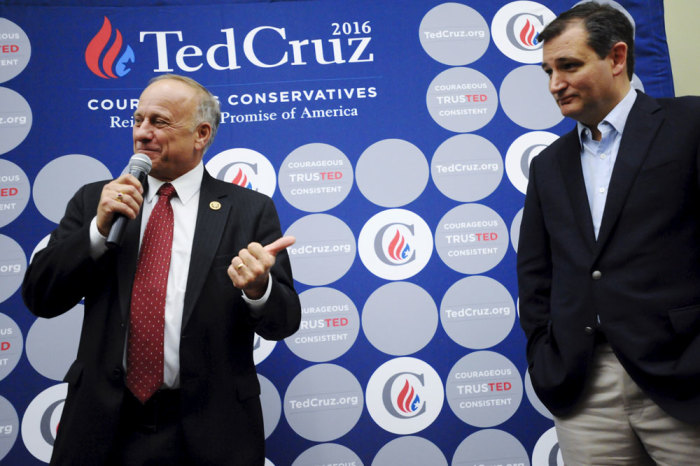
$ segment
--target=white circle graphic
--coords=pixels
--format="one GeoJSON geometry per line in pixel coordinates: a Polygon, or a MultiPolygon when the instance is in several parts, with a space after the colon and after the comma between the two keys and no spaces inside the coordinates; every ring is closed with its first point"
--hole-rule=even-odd
{"type": "Polygon", "coordinates": [[[561,122],[564,118],[549,90],[548,77],[539,66],[531,65],[525,65],[511,71],[502,82],[500,89],[500,99],[503,110],[512,121],[522,127],[533,130],[540,130],[550,128],[561,122]]]}
{"type": "Polygon", "coordinates": [[[31,263],[34,257],[39,251],[43,250],[47,246],[50,239],[50,235],[51,234],[47,235],[39,241],[33,250],[33,251],[30,257],[29,263],[31,263]]]}
{"type": "Polygon", "coordinates": [[[27,260],[24,252],[21,246],[14,240],[7,236],[0,234],[0,303],[11,297],[21,286],[25,272],[27,268],[27,260]]]}
{"type": "Polygon", "coordinates": [[[438,374],[433,367],[421,360],[409,357],[403,357],[391,360],[380,366],[371,376],[366,388],[366,401],[368,410],[373,420],[382,428],[390,432],[401,435],[406,435],[418,432],[431,425],[438,416],[442,408],[445,396],[442,382],[438,374]]]}
{"type": "Polygon", "coordinates": [[[532,455],[532,466],[564,466],[563,458],[559,446],[555,428],[553,427],[542,434],[535,445],[532,455]]]}
{"type": "Polygon", "coordinates": [[[233,148],[221,152],[212,157],[206,164],[207,171],[215,178],[266,194],[268,197],[272,197],[276,189],[277,179],[274,167],[266,157],[252,149],[242,148],[233,148]]]}
{"type": "Polygon", "coordinates": [[[29,361],[34,369],[47,378],[57,381],[61,381],[76,358],[84,314],[84,304],[78,304],[69,311],[61,315],[50,319],[42,318],[37,318],[27,334],[26,343],[26,353],[29,361]]]}
{"type": "Polygon", "coordinates": [[[438,62],[453,66],[459,66],[471,63],[480,58],[488,48],[490,37],[488,25],[481,14],[471,7],[458,3],[449,2],[436,6],[427,13],[421,22],[419,29],[420,43],[427,54],[438,62]]]}
{"type": "Polygon", "coordinates": [[[514,324],[516,311],[512,297],[506,288],[499,282],[489,277],[481,276],[470,276],[462,279],[451,286],[445,294],[440,307],[440,317],[443,327],[452,340],[466,348],[475,349],[482,349],[492,347],[504,340],[510,332],[514,324]]]}
{"type": "Polygon", "coordinates": [[[507,358],[499,353],[488,351],[477,351],[469,354],[460,359],[451,369],[446,381],[446,393],[449,405],[456,416],[466,423],[479,427],[490,427],[503,423],[513,416],[521,404],[523,391],[523,387],[519,372],[513,363],[507,358]]]}
{"type": "Polygon", "coordinates": [[[320,287],[307,290],[299,295],[301,304],[302,318],[299,330],[285,340],[286,344],[291,351],[302,359],[315,362],[325,362],[338,358],[347,352],[354,343],[359,332],[360,322],[358,311],[351,299],[343,293],[331,288],[320,287]]]}
{"type": "Polygon", "coordinates": [[[538,131],[534,131],[522,135],[515,140],[510,146],[506,154],[505,164],[508,177],[515,188],[524,194],[526,193],[529,173],[529,166],[533,158],[553,142],[559,138],[559,136],[550,132],[538,131]]]}
{"type": "Polygon", "coordinates": [[[23,336],[20,328],[15,321],[5,314],[0,313],[0,380],[5,379],[14,369],[17,365],[22,355],[24,344],[23,336]]]}
{"type": "Polygon", "coordinates": [[[358,241],[359,254],[363,263],[368,270],[379,277],[391,280],[402,280],[410,277],[421,271],[427,264],[432,254],[433,244],[433,238],[431,230],[423,218],[412,212],[402,209],[392,209],[378,213],[367,221],[360,233],[358,241]]]}
{"type": "Polygon", "coordinates": [[[358,188],[368,200],[383,207],[397,207],[405,205],[417,199],[425,189],[429,178],[429,170],[427,161],[421,150],[411,143],[400,139],[387,139],[375,143],[370,146],[361,154],[356,167],[356,176],[358,188]]]}
{"type": "Polygon", "coordinates": [[[31,193],[29,181],[23,170],[17,165],[11,162],[0,159],[0,227],[7,225],[17,218],[24,210],[29,200],[31,193]]]}
{"type": "MultiPolygon", "coordinates": [[[[12,150],[25,140],[32,127],[33,119],[31,108],[25,99],[18,93],[10,89],[0,87],[0,100],[3,104],[0,110],[0,153],[1,155],[12,150]]],[[[0,67],[0,77],[3,72],[3,67],[0,67]]],[[[4,20],[4,18],[0,18],[0,22],[4,20]]]]}
{"type": "Polygon", "coordinates": [[[60,419],[67,394],[68,384],[62,383],[48,388],[37,395],[29,404],[22,420],[21,432],[24,443],[28,451],[38,459],[46,463],[50,461],[60,419]]]}
{"type": "Polygon", "coordinates": [[[537,40],[537,36],[548,23],[555,19],[556,15],[542,4],[531,1],[517,1],[506,4],[494,16],[491,27],[494,42],[503,54],[516,61],[529,64],[541,63],[542,59],[542,44],[537,40]]]}
{"type": "Polygon", "coordinates": [[[44,217],[58,224],[65,212],[66,206],[77,190],[87,183],[110,179],[113,179],[110,171],[101,161],[89,156],[78,154],[70,154],[56,158],[45,165],[38,174],[34,182],[33,191],[33,197],[35,205],[44,217]]]}
{"type": "Polygon", "coordinates": [[[253,354],[254,360],[254,364],[257,365],[263,361],[272,353],[276,346],[277,342],[273,341],[267,340],[256,334],[254,334],[253,354]]]}
{"type": "Polygon", "coordinates": [[[435,235],[436,250],[444,263],[454,270],[467,274],[479,274],[489,270],[499,264],[506,254],[508,246],[508,231],[505,223],[498,213],[486,206],[479,204],[462,204],[448,211],[440,220],[435,235]]]}
{"type": "Polygon", "coordinates": [[[0,49],[2,53],[3,64],[0,67],[0,83],[8,81],[21,73],[30,61],[31,53],[31,44],[27,35],[17,24],[4,18],[0,18],[0,49]]]}
{"type": "Polygon", "coordinates": [[[492,82],[483,73],[471,68],[457,67],[443,71],[430,82],[426,96],[426,104],[429,112],[434,121],[445,129],[455,132],[469,132],[477,130],[489,123],[496,113],[498,106],[498,94],[492,82]]]}
{"type": "Polygon", "coordinates": [[[286,419],[293,430],[299,435],[309,440],[320,442],[327,442],[338,438],[348,433],[357,423],[362,413],[364,404],[364,398],[360,384],[353,374],[341,366],[330,364],[318,364],[302,371],[290,382],[284,397],[284,411],[286,419]]]}
{"type": "Polygon", "coordinates": [[[438,314],[436,305],[429,293],[419,286],[408,282],[393,282],[382,286],[372,293],[365,304],[362,313],[362,325],[365,335],[372,345],[381,351],[396,356],[402,356],[414,353],[425,347],[434,337],[438,323],[438,314]]]}
{"type": "Polygon", "coordinates": [[[263,414],[264,435],[266,439],[270,436],[277,426],[281,416],[282,405],[281,404],[281,399],[278,390],[270,380],[260,374],[257,375],[261,389],[260,398],[263,414]]]}
{"type": "Polygon", "coordinates": [[[295,280],[305,284],[316,286],[326,285],[339,279],[347,273],[355,259],[357,247],[354,236],[348,225],[337,217],[326,214],[313,214],[296,220],[284,234],[294,236],[297,240],[295,244],[287,249],[289,254],[295,280]]]}
{"type": "Polygon", "coordinates": [[[472,134],[460,134],[452,137],[442,143],[435,152],[431,164],[431,171],[434,183],[443,194],[452,199],[463,202],[472,202],[480,200],[492,194],[498,187],[502,179],[504,170],[502,157],[495,145],[483,137],[472,134]]]}
{"type": "Polygon", "coordinates": [[[340,150],[333,146],[320,143],[311,143],[297,148],[288,155],[283,162],[279,174],[279,183],[280,191],[286,200],[296,208],[309,212],[319,212],[328,210],[340,204],[347,196],[352,188],[353,180],[353,170],[350,161],[340,150]]]}
{"type": "Polygon", "coordinates": [[[20,429],[19,419],[15,407],[5,398],[0,395],[0,461],[5,457],[14,446],[20,429]]]}
{"type": "Polygon", "coordinates": [[[518,212],[514,218],[510,228],[511,244],[517,254],[521,226],[523,213],[522,207],[518,212]]]}

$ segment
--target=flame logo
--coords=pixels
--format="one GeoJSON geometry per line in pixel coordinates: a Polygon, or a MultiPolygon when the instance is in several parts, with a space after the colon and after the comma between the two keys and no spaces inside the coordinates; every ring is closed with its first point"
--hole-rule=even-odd
{"type": "Polygon", "coordinates": [[[408,414],[413,413],[418,410],[419,406],[421,400],[413,386],[406,380],[403,387],[397,397],[396,402],[399,411],[408,414]]]}
{"type": "Polygon", "coordinates": [[[234,178],[231,182],[236,185],[250,189],[252,189],[252,184],[248,177],[243,171],[243,170],[239,168],[238,172],[234,178]]]}
{"type": "Polygon", "coordinates": [[[135,56],[131,47],[127,45],[122,54],[117,58],[123,46],[123,41],[121,33],[118,29],[114,29],[115,36],[111,45],[108,49],[106,49],[112,35],[113,28],[109,20],[105,15],[103,24],[101,28],[89,43],[85,51],[85,60],[88,67],[92,73],[104,79],[115,79],[119,77],[123,77],[131,71],[126,64],[135,62],[135,56]]]}
{"type": "Polygon", "coordinates": [[[388,246],[388,254],[391,259],[395,261],[399,262],[403,261],[408,258],[410,253],[411,249],[409,245],[403,235],[397,229],[395,234],[388,246]]]}
{"type": "Polygon", "coordinates": [[[528,19],[523,27],[520,32],[519,36],[520,40],[524,45],[533,47],[539,44],[535,37],[536,30],[535,26],[531,23],[529,19],[528,19]]]}

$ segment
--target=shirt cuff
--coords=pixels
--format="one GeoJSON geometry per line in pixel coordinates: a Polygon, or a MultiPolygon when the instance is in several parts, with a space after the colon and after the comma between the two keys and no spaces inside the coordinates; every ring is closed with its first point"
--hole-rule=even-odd
{"type": "Polygon", "coordinates": [[[266,303],[271,293],[272,283],[273,279],[272,275],[269,275],[268,283],[267,288],[265,292],[261,298],[257,299],[252,299],[246,296],[245,292],[242,292],[242,297],[244,300],[250,307],[252,311],[260,311],[266,303]]]}
{"type": "Polygon", "coordinates": [[[106,242],[106,237],[101,234],[98,229],[96,223],[96,217],[94,217],[91,222],[89,230],[90,238],[90,254],[93,260],[96,260],[104,254],[108,249],[106,242]]]}

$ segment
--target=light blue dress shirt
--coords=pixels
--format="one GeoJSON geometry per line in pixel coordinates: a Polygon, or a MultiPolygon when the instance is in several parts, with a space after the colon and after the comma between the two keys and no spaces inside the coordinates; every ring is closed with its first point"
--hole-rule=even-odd
{"type": "Polygon", "coordinates": [[[630,111],[637,97],[636,91],[632,87],[626,95],[601,122],[597,127],[601,134],[601,141],[593,140],[591,129],[579,122],[578,126],[578,133],[581,145],[581,161],[585,185],[594,227],[596,240],[599,232],[607,197],[610,180],[617,156],[624,127],[630,111]]]}

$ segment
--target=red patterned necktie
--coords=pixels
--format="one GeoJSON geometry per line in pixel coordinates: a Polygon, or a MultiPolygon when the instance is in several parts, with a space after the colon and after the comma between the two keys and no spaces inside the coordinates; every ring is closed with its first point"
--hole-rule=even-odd
{"type": "Polygon", "coordinates": [[[135,397],[144,403],[159,389],[163,382],[164,356],[163,352],[166,290],[172,248],[174,219],[170,200],[175,194],[175,188],[169,183],[165,183],[157,192],[159,198],[151,213],[143,236],[132,290],[127,359],[127,371],[126,384],[135,397]]]}

